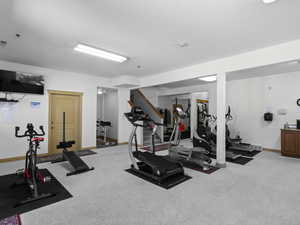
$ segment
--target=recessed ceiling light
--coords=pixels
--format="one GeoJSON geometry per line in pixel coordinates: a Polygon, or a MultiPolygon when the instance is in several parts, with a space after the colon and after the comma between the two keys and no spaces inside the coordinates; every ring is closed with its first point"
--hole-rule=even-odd
{"type": "Polygon", "coordinates": [[[97,90],[97,94],[100,95],[104,94],[107,92],[102,88],[98,87],[97,90]]]}
{"type": "Polygon", "coordinates": [[[182,43],[178,43],[177,46],[181,48],[184,48],[189,47],[189,43],[185,42],[180,42],[182,43]]]}
{"type": "Polygon", "coordinates": [[[262,3],[268,4],[272,3],[278,0],[261,0],[264,2],[262,3]]]}
{"type": "Polygon", "coordinates": [[[294,61],[291,61],[286,64],[290,65],[296,65],[300,63],[300,61],[298,60],[294,61]]]}
{"type": "Polygon", "coordinates": [[[3,47],[5,47],[7,45],[7,41],[3,40],[0,41],[0,46],[3,47]]]}
{"type": "Polygon", "coordinates": [[[91,47],[83,44],[79,44],[73,49],[76,51],[87,54],[99,57],[110,60],[115,61],[121,63],[129,59],[125,57],[120,55],[103,50],[97,48],[91,47]]]}
{"type": "Polygon", "coordinates": [[[216,81],[217,77],[215,75],[213,76],[199,77],[198,79],[203,81],[210,82],[216,81]]]}

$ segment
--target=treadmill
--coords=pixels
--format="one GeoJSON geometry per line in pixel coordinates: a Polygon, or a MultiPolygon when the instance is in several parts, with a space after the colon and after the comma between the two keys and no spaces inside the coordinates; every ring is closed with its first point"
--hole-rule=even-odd
{"type": "Polygon", "coordinates": [[[191,177],[185,175],[184,170],[181,164],[175,161],[169,160],[162,156],[155,155],[154,137],[157,127],[163,125],[154,121],[141,110],[140,108],[134,107],[131,112],[124,114],[131,123],[133,125],[133,129],[130,135],[128,147],[129,153],[130,158],[132,162],[131,168],[126,171],[146,180],[162,187],[168,189],[177,185],[191,178],[191,177]],[[136,132],[138,127],[152,127],[152,152],[143,152],[138,150],[137,137],[136,132]],[[133,142],[135,142],[135,151],[133,151],[133,142]]]}

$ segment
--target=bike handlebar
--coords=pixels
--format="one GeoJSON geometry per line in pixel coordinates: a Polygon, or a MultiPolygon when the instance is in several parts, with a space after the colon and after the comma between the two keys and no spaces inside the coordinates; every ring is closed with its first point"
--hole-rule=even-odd
{"type": "Polygon", "coordinates": [[[33,138],[31,137],[40,136],[44,136],[45,134],[45,132],[43,126],[40,126],[39,128],[41,132],[42,133],[38,133],[38,132],[34,130],[34,126],[30,123],[27,124],[27,130],[23,133],[25,134],[21,135],[19,134],[20,128],[19,126],[15,127],[15,137],[19,138],[28,137],[33,138]]]}

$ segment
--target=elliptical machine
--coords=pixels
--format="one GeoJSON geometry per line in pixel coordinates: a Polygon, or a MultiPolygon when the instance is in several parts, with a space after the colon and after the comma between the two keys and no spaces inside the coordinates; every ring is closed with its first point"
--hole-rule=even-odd
{"type": "Polygon", "coordinates": [[[199,167],[204,171],[206,171],[213,167],[211,164],[212,162],[211,158],[209,156],[210,152],[207,150],[201,147],[187,148],[183,146],[179,146],[181,137],[181,132],[184,131],[184,126],[185,125],[180,122],[187,117],[187,115],[180,107],[176,107],[175,110],[175,122],[172,134],[169,141],[169,155],[171,159],[179,161],[185,166],[191,168],[188,164],[193,164],[198,166],[199,167]]]}
{"type": "Polygon", "coordinates": [[[230,152],[231,151],[247,156],[253,154],[260,152],[263,150],[262,146],[254,145],[250,145],[252,144],[242,142],[242,138],[241,140],[240,136],[236,136],[236,138],[231,138],[228,123],[233,120],[233,118],[231,114],[231,108],[232,107],[228,106],[228,110],[226,114],[226,138],[227,148],[230,152]]]}
{"type": "Polygon", "coordinates": [[[30,123],[27,124],[27,129],[22,136],[19,133],[20,128],[15,126],[15,137],[20,138],[27,137],[29,142],[29,148],[27,152],[26,151],[25,168],[21,169],[16,172],[19,175],[23,176],[24,180],[21,182],[17,182],[12,185],[12,188],[25,185],[29,188],[31,195],[26,199],[18,203],[14,206],[16,207],[36,201],[43,199],[48,198],[55,196],[55,193],[39,193],[38,183],[45,183],[51,181],[51,177],[45,176],[40,172],[37,166],[37,152],[40,147],[40,142],[44,141],[44,137],[45,133],[42,125],[39,127],[41,134],[34,130],[34,126],[30,123]]]}
{"type": "MultiPolygon", "coordinates": [[[[198,118],[200,118],[200,120],[198,120],[198,126],[196,131],[194,132],[193,137],[193,146],[196,147],[202,147],[209,151],[212,158],[216,158],[216,152],[217,136],[212,130],[210,123],[215,123],[217,119],[217,117],[215,116],[209,115],[205,109],[204,109],[198,113],[198,118]]],[[[226,160],[230,162],[233,162],[237,160],[243,156],[230,151],[226,151],[226,160]]],[[[228,146],[228,142],[226,142],[226,149],[228,146]]]]}

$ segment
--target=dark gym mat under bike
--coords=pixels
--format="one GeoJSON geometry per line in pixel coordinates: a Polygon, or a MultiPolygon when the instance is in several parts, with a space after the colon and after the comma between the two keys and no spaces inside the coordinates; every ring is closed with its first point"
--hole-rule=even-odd
{"type": "Polygon", "coordinates": [[[51,182],[43,183],[39,183],[38,186],[40,193],[46,193],[50,192],[56,194],[54,196],[29,203],[16,207],[16,204],[22,200],[27,198],[29,195],[28,189],[23,187],[11,188],[12,184],[18,181],[23,180],[23,178],[15,174],[11,174],[2,176],[0,176],[0,220],[14,215],[23,213],[31,211],[36,209],[42,207],[64,200],[73,197],[54,176],[46,169],[40,169],[41,172],[47,176],[51,176],[51,182]]]}
{"type": "Polygon", "coordinates": [[[253,157],[262,152],[260,151],[255,151],[249,152],[234,150],[229,150],[236,154],[239,154],[245,157],[253,157]]]}
{"type": "MultiPolygon", "coordinates": [[[[226,161],[232,163],[241,165],[245,165],[249,162],[253,160],[253,158],[245,157],[239,157],[236,159],[232,160],[227,158],[226,161]]],[[[216,159],[216,156],[215,155],[211,155],[212,158],[216,159]]]]}

